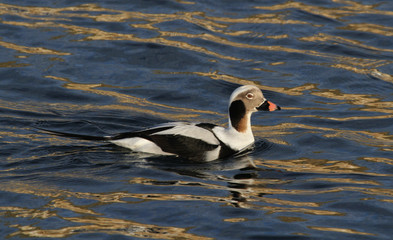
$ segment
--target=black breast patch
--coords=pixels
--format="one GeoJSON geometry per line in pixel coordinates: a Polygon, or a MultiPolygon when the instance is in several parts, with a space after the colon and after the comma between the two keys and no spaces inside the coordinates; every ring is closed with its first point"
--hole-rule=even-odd
{"type": "Polygon", "coordinates": [[[220,143],[221,148],[219,154],[218,158],[222,159],[223,158],[230,156],[236,153],[236,151],[235,151],[229,147],[216,136],[212,129],[217,126],[217,125],[209,123],[200,123],[195,126],[201,127],[210,131],[217,138],[220,143]]]}

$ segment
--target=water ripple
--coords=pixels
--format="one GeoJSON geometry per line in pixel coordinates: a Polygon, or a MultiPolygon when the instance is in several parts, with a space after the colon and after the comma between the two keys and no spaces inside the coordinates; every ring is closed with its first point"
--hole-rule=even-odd
{"type": "Polygon", "coordinates": [[[207,3],[200,1],[129,2],[125,3],[100,0],[94,3],[58,1],[43,4],[26,1],[0,3],[0,68],[2,72],[0,84],[0,215],[3,220],[1,238],[52,238],[87,239],[124,237],[158,239],[262,239],[266,238],[329,239],[391,239],[392,172],[393,64],[392,31],[391,23],[393,14],[391,2],[359,0],[235,2],[217,1],[207,3]],[[227,125],[227,100],[234,87],[252,83],[262,89],[266,97],[279,104],[284,111],[253,115],[253,129],[256,140],[255,150],[246,155],[206,164],[188,163],[176,158],[150,157],[110,145],[49,136],[35,129],[37,125],[67,131],[98,135],[134,130],[169,121],[200,121],[227,125]]]}

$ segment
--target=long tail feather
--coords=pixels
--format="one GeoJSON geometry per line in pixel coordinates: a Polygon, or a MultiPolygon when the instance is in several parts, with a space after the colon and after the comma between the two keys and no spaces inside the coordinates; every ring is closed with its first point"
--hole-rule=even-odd
{"type": "Polygon", "coordinates": [[[94,136],[78,134],[61,132],[57,131],[49,130],[37,127],[34,127],[40,130],[48,133],[54,135],[63,137],[74,138],[83,140],[98,141],[105,141],[110,140],[111,137],[107,136],[94,136]]]}

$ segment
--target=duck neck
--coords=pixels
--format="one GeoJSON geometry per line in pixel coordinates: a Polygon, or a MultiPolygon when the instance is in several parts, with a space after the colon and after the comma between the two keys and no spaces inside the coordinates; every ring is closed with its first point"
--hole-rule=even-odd
{"type": "Polygon", "coordinates": [[[251,133],[252,135],[251,128],[251,122],[250,117],[251,119],[251,113],[246,111],[244,104],[241,100],[237,100],[233,102],[232,102],[230,106],[229,107],[229,126],[234,129],[240,133],[251,133]]]}

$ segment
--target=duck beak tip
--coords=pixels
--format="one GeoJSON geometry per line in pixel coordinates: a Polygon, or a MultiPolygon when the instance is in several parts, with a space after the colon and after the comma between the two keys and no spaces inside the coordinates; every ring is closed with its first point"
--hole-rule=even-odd
{"type": "Polygon", "coordinates": [[[270,111],[281,110],[281,107],[269,101],[268,100],[269,105],[268,110],[270,111]]]}
{"type": "Polygon", "coordinates": [[[270,111],[281,110],[281,107],[269,101],[265,101],[265,102],[255,109],[258,111],[270,111]]]}

